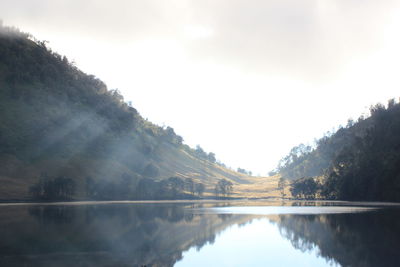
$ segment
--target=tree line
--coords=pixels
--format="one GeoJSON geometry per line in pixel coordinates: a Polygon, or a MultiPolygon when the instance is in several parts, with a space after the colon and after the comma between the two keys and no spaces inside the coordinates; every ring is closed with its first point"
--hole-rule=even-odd
{"type": "Polygon", "coordinates": [[[252,172],[248,170],[241,168],[237,168],[237,172],[251,176],[252,176],[252,172]]]}
{"type": "MultiPolygon", "coordinates": [[[[388,105],[376,104],[370,108],[370,116],[366,118],[362,117],[356,122],[350,121],[346,128],[341,128],[335,133],[320,140],[314,150],[304,153],[299,156],[301,163],[296,166],[303,171],[297,173],[301,177],[289,176],[291,179],[296,178],[291,185],[291,192],[294,197],[310,199],[316,198],[348,200],[393,201],[400,201],[400,104],[393,99],[388,101],[388,105]],[[329,151],[329,157],[325,157],[323,161],[329,159],[320,170],[312,175],[303,170],[310,166],[316,166],[322,161],[317,158],[318,164],[313,162],[314,157],[323,151],[329,151]]],[[[284,177],[291,167],[293,173],[293,164],[299,158],[295,158],[281,170],[284,177]]]]}
{"type": "Polygon", "coordinates": [[[57,177],[53,178],[48,177],[47,174],[42,174],[42,176],[37,183],[34,184],[29,187],[29,192],[33,198],[43,200],[68,200],[72,199],[72,198],[75,193],[76,186],[75,181],[69,178],[62,176],[57,177]]]}
{"type": "MultiPolygon", "coordinates": [[[[179,177],[172,177],[158,181],[148,178],[142,178],[137,180],[125,173],[120,177],[119,181],[96,180],[89,176],[85,178],[84,193],[86,198],[96,200],[144,200],[149,199],[153,200],[164,199],[190,199],[201,198],[205,191],[205,185],[195,181],[191,178],[183,179],[179,177]]],[[[76,183],[72,179],[61,176],[55,178],[51,178],[46,175],[42,175],[36,183],[30,186],[29,191],[32,198],[40,200],[71,200],[75,196],[76,190],[76,183]]]]}
{"type": "Polygon", "coordinates": [[[233,184],[232,182],[225,179],[220,179],[215,186],[214,191],[215,191],[215,195],[217,198],[220,197],[228,197],[232,194],[233,190],[233,184]]]}
{"type": "MultiPolygon", "coordinates": [[[[101,180],[96,180],[89,176],[84,180],[84,194],[86,199],[99,200],[155,200],[178,199],[198,199],[202,198],[206,188],[204,184],[196,181],[191,178],[169,177],[169,178],[157,181],[149,178],[144,178],[136,179],[125,173],[117,181],[101,180]]],[[[62,176],[51,178],[46,174],[42,174],[38,181],[29,187],[29,193],[33,199],[42,200],[72,200],[76,195],[76,184],[74,180],[62,176]]],[[[233,188],[233,183],[225,179],[219,179],[214,189],[216,198],[224,197],[228,197],[232,194],[233,188]]]]}

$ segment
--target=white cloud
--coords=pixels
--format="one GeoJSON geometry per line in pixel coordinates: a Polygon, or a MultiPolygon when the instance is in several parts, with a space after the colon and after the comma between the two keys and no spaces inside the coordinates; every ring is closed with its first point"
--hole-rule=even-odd
{"type": "Polygon", "coordinates": [[[0,4],[0,16],[6,24],[14,25],[50,42],[54,49],[76,61],[79,67],[100,77],[112,88],[118,87],[144,116],[156,122],[169,124],[192,145],[199,144],[212,151],[229,165],[251,169],[255,172],[267,173],[293,145],[309,141],[351,117],[355,118],[363,112],[368,105],[395,96],[400,84],[397,72],[400,60],[398,30],[400,26],[399,1],[347,0],[251,0],[190,0],[103,1],[63,0],[2,0],[0,4]]]}

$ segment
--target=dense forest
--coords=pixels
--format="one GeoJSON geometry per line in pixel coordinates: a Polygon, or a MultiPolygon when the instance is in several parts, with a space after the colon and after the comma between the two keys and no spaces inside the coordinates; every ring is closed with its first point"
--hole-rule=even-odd
{"type": "Polygon", "coordinates": [[[1,164],[0,179],[3,185],[0,191],[0,199],[17,199],[31,197],[46,199],[96,198],[101,199],[132,199],[157,197],[162,198],[199,197],[206,191],[212,192],[219,180],[225,179],[237,183],[244,175],[228,169],[218,163],[214,153],[207,153],[199,146],[193,149],[183,143],[183,138],[175,133],[172,127],[160,127],[143,118],[134,107],[127,103],[117,89],[109,90],[103,82],[92,75],[88,75],[81,71],[64,56],[59,55],[46,46],[46,42],[36,40],[34,37],[17,29],[0,25],[0,160],[1,164]]]}
{"type": "Polygon", "coordinates": [[[292,196],[311,199],[316,197],[329,199],[352,200],[400,201],[400,104],[393,99],[388,101],[388,105],[378,104],[370,108],[370,114],[368,118],[360,117],[357,122],[349,121],[347,127],[341,127],[334,133],[329,134],[318,140],[314,149],[309,146],[301,145],[292,149],[289,154],[282,160],[277,168],[283,179],[292,180],[292,196]]]}

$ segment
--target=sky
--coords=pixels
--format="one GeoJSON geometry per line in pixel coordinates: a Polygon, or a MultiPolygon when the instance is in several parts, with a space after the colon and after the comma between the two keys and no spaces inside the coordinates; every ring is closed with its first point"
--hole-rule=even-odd
{"type": "Polygon", "coordinates": [[[15,26],[41,40],[46,40],[53,50],[75,62],[76,66],[104,81],[110,89],[118,89],[144,117],[159,125],[171,126],[191,147],[200,144],[207,152],[214,152],[219,160],[234,168],[240,167],[261,175],[267,174],[292,147],[302,143],[310,144],[325,133],[346,123],[349,118],[356,119],[367,112],[370,105],[399,97],[400,70],[400,1],[350,0],[163,0],[0,0],[0,17],[6,25],[15,26]]]}

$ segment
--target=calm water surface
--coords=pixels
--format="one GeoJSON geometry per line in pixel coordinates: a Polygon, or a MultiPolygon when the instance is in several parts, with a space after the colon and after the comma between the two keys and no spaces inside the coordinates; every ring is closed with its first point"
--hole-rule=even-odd
{"type": "Polygon", "coordinates": [[[262,202],[134,203],[130,202],[96,203],[82,203],[11,205],[0,205],[0,266],[368,266],[400,266],[400,207],[396,205],[388,205],[367,203],[331,202],[288,202],[284,203],[262,202]]]}

